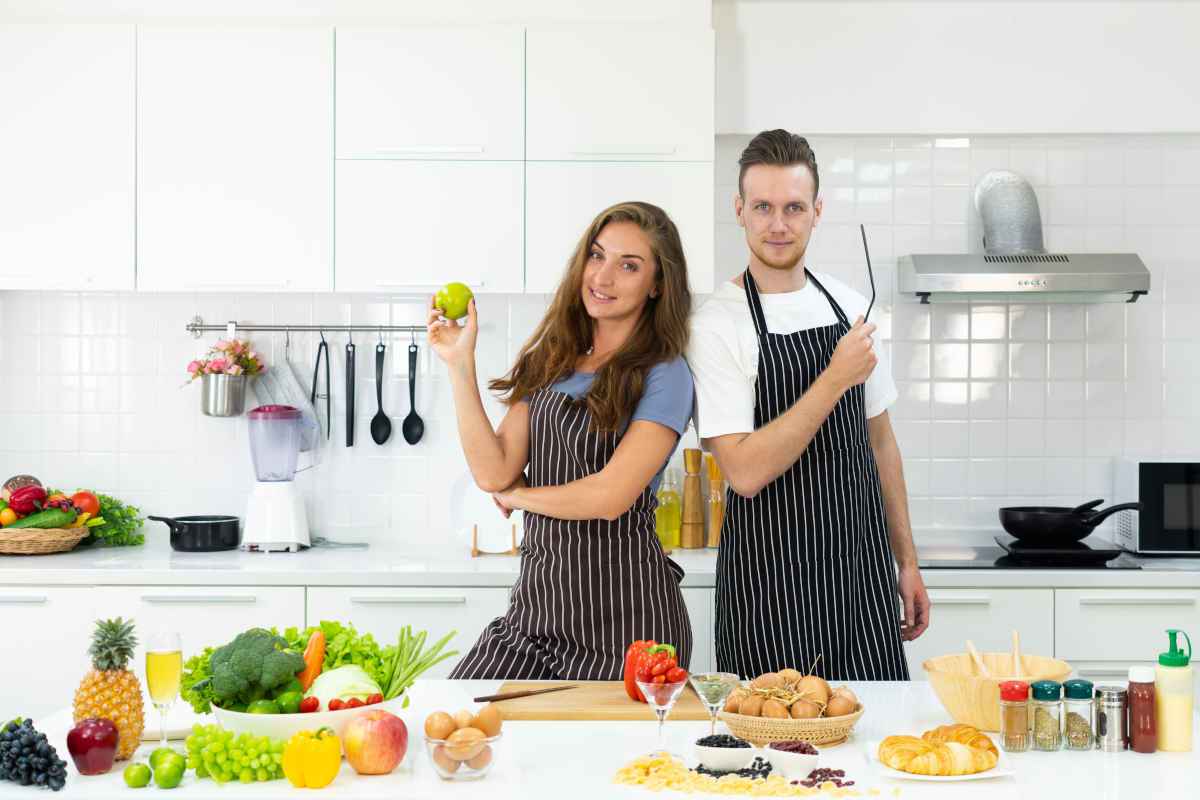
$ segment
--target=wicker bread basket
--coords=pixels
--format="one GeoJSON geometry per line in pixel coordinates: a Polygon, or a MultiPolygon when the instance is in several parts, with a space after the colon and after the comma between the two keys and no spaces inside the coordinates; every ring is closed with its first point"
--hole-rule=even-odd
{"type": "Polygon", "coordinates": [[[853,713],[841,716],[804,719],[782,719],[750,716],[721,711],[719,715],[734,736],[759,746],[781,741],[803,740],[815,745],[829,746],[842,743],[848,738],[854,726],[865,712],[861,702],[853,713]]]}
{"type": "Polygon", "coordinates": [[[0,554],[10,554],[17,555],[58,553],[69,551],[90,534],[87,527],[72,528],[39,529],[31,528],[0,529],[0,554]]]}

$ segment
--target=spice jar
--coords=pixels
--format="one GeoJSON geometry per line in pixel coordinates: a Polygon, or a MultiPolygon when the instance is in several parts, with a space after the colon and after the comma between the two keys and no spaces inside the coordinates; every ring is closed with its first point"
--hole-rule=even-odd
{"type": "Polygon", "coordinates": [[[1028,750],[1030,746],[1029,699],[1029,685],[1025,681],[1002,681],[1000,688],[1001,747],[1008,752],[1023,752],[1028,750]]]}
{"type": "Polygon", "coordinates": [[[1096,735],[1098,748],[1110,752],[1117,752],[1127,749],[1128,737],[1127,706],[1127,689],[1117,686],[1101,686],[1096,688],[1096,735]]]}
{"type": "Polygon", "coordinates": [[[1128,704],[1130,747],[1133,751],[1140,753],[1154,753],[1157,748],[1157,730],[1155,706],[1155,673],[1153,668],[1144,666],[1133,666],[1128,671],[1128,704]]]}
{"type": "Polygon", "coordinates": [[[1089,681],[1081,679],[1072,679],[1063,684],[1065,699],[1065,721],[1064,725],[1066,749],[1079,751],[1095,749],[1095,740],[1093,724],[1093,684],[1089,681]]]}
{"type": "Polygon", "coordinates": [[[1062,740],[1062,685],[1055,681],[1043,680],[1032,683],[1033,748],[1037,750],[1054,751],[1061,748],[1062,740]]]}

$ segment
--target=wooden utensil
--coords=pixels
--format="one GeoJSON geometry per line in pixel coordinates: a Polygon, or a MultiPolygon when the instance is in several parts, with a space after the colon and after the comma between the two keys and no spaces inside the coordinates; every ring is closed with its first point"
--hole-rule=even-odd
{"type": "Polygon", "coordinates": [[[1012,675],[1017,679],[1021,678],[1025,673],[1020,651],[1020,644],[1019,633],[1015,628],[1012,632],[1013,650],[1013,658],[1012,675]]]}
{"type": "Polygon", "coordinates": [[[968,651],[974,663],[984,677],[991,677],[991,674],[971,640],[967,640],[966,645],[968,651]]]}
{"type": "Polygon", "coordinates": [[[576,684],[529,690],[513,691],[473,698],[473,702],[498,702],[513,699],[544,694],[579,688],[576,684]]]}

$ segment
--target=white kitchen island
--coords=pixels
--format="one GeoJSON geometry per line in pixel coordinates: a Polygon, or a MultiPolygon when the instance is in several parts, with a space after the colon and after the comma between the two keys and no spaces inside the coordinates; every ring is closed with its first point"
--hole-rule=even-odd
{"type": "MultiPolygon", "coordinates": [[[[479,782],[443,782],[435,773],[423,748],[423,720],[430,711],[472,707],[471,697],[496,691],[498,682],[452,681],[419,681],[412,691],[413,704],[402,714],[410,733],[409,750],[402,764],[389,776],[359,777],[345,761],[335,782],[320,794],[293,788],[284,780],[248,785],[235,783],[219,786],[190,772],[176,791],[178,799],[207,798],[260,800],[312,796],[339,796],[359,798],[546,798],[580,800],[607,798],[664,798],[683,795],[615,785],[612,781],[618,769],[656,744],[654,722],[506,722],[493,771],[479,782]]],[[[1195,753],[1072,752],[1003,754],[1014,774],[1010,777],[944,783],[886,778],[867,756],[868,745],[890,734],[917,733],[950,721],[927,682],[852,684],[866,710],[848,743],[821,751],[820,766],[844,770],[859,797],[946,798],[1023,798],[1110,800],[1165,797],[1172,792],[1182,796],[1192,791],[1200,772],[1200,756],[1195,753]]],[[[78,776],[70,766],[67,787],[60,793],[0,783],[0,797],[118,799],[142,796],[124,786],[121,761],[110,774],[89,778],[78,776]]],[[[707,722],[667,722],[668,745],[694,767],[690,743],[709,732],[707,722]]],[[[71,723],[68,710],[45,719],[43,728],[66,761],[65,734],[71,723]]],[[[137,756],[144,761],[155,744],[146,743],[137,756]]],[[[147,788],[143,795],[158,797],[163,790],[147,788]]]]}

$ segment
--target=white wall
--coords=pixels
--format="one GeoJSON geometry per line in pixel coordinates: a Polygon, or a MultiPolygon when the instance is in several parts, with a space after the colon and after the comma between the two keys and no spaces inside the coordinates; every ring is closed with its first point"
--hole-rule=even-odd
{"type": "Polygon", "coordinates": [[[1080,133],[1200,131],[1200,63],[1196,49],[1200,36],[1200,4],[1189,2],[1023,2],[992,0],[939,2],[739,0],[714,5],[714,26],[717,32],[717,133],[748,133],[779,126],[815,134],[862,133],[1080,133]]]}

